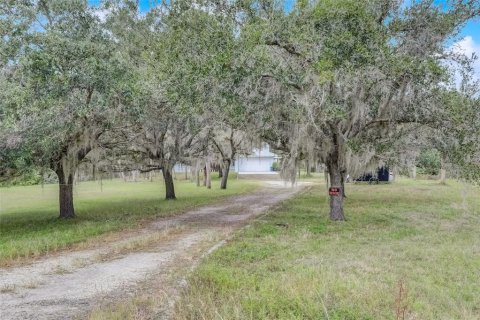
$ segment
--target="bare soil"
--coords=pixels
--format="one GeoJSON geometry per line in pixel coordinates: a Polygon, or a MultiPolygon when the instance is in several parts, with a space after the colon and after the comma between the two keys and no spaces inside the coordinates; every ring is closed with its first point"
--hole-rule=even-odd
{"type": "Polygon", "coordinates": [[[177,286],[185,285],[184,274],[175,270],[191,270],[204,256],[217,248],[228,238],[232,231],[244,225],[251,219],[263,213],[271,207],[289,198],[302,189],[307,183],[300,184],[293,188],[280,181],[266,181],[264,187],[254,193],[232,197],[216,205],[205,206],[174,217],[159,219],[120,240],[91,249],[63,253],[59,255],[42,259],[31,264],[14,268],[0,269],[0,319],[81,319],[86,317],[92,309],[133,295],[154,277],[157,283],[155,289],[159,287],[158,281],[165,279],[162,289],[170,298],[165,300],[165,305],[157,316],[168,319],[169,312],[174,302],[177,286]]]}

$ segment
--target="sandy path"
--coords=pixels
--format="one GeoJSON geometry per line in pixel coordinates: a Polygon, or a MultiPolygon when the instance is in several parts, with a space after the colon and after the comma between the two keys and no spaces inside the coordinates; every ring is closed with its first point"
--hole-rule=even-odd
{"type": "MultiPolygon", "coordinates": [[[[80,318],[101,301],[113,300],[135,290],[138,284],[152,276],[158,277],[173,271],[178,263],[195,265],[200,257],[197,251],[208,250],[209,246],[214,248],[234,230],[244,224],[251,218],[263,213],[270,207],[290,197],[305,185],[294,188],[286,187],[280,182],[266,182],[266,186],[255,193],[233,197],[218,205],[205,206],[174,217],[156,220],[146,227],[119,241],[94,249],[70,252],[42,260],[31,265],[10,269],[0,269],[0,319],[65,319],[80,318]],[[132,244],[149,244],[141,247],[130,246],[132,244]],[[132,249],[122,251],[122,247],[132,249]]],[[[173,291],[165,287],[165,291],[173,291]]]]}

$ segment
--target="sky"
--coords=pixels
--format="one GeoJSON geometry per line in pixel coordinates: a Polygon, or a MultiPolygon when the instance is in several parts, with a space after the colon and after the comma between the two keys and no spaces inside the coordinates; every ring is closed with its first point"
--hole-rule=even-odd
{"type": "MultiPolygon", "coordinates": [[[[465,25],[461,31],[459,36],[455,43],[452,45],[452,49],[458,52],[463,52],[470,57],[474,52],[479,59],[476,62],[474,67],[479,79],[480,79],[480,19],[478,18],[475,20],[471,21],[465,25]]],[[[157,1],[157,3],[161,0],[140,0],[140,10],[143,12],[147,12],[157,1]]],[[[285,8],[288,12],[293,7],[295,0],[286,0],[285,8]]],[[[447,6],[446,4],[448,0],[435,0],[435,4],[447,6]]],[[[100,4],[101,0],[88,0],[91,5],[96,6],[100,4]]],[[[416,0],[405,0],[405,5],[409,6],[408,3],[416,0]]]]}

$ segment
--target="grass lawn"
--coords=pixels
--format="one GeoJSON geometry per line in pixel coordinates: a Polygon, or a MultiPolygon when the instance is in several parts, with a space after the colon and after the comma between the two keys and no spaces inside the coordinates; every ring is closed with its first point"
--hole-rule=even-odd
{"type": "Polygon", "coordinates": [[[392,184],[382,185],[348,185],[346,205],[347,222],[334,223],[329,221],[325,186],[316,186],[293,200],[288,201],[248,227],[239,231],[233,239],[206,259],[190,277],[190,283],[176,307],[176,319],[442,319],[480,319],[480,189],[454,182],[444,186],[435,181],[414,181],[403,179],[392,184]],[[279,227],[276,223],[289,223],[289,228],[279,227]]]}
{"type": "Polygon", "coordinates": [[[219,190],[219,180],[213,179],[211,191],[188,181],[176,181],[176,191],[178,200],[172,201],[164,201],[164,187],[162,181],[125,182],[118,180],[111,180],[103,181],[103,187],[97,182],[83,182],[74,187],[74,195],[77,218],[70,220],[58,220],[58,185],[52,185],[20,187],[0,188],[0,265],[5,265],[18,258],[36,256],[68,247],[72,245],[109,232],[136,227],[143,221],[156,217],[172,215],[196,206],[214,202],[226,196],[250,191],[257,185],[252,181],[230,179],[227,190],[219,190]]]}

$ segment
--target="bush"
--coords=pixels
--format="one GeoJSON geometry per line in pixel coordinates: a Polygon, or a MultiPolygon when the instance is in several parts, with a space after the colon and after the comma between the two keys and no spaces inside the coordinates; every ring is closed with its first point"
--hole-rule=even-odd
{"type": "Polygon", "coordinates": [[[5,182],[0,183],[0,187],[3,186],[24,186],[40,184],[42,182],[42,178],[40,172],[36,169],[29,169],[28,171],[21,175],[17,177],[15,177],[5,182]]]}
{"type": "Polygon", "coordinates": [[[271,167],[271,171],[278,171],[280,170],[280,166],[278,162],[273,162],[271,167]]]}
{"type": "Polygon", "coordinates": [[[436,149],[429,149],[421,152],[417,160],[418,173],[421,174],[434,175],[438,175],[441,168],[441,157],[440,152],[436,149]]]}

